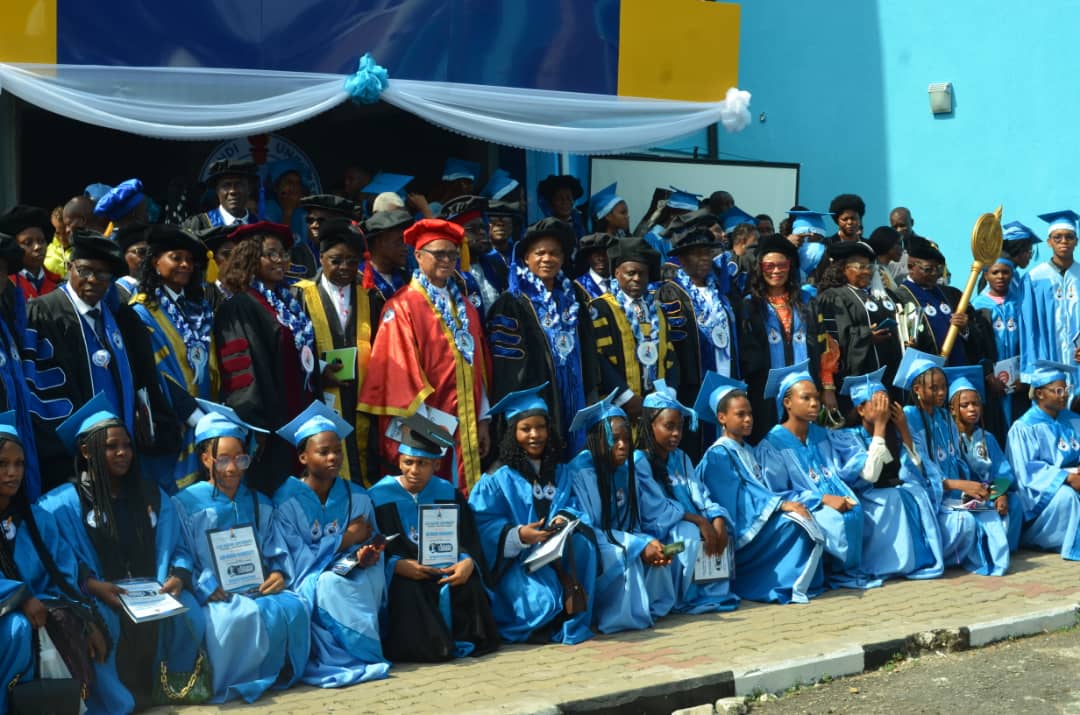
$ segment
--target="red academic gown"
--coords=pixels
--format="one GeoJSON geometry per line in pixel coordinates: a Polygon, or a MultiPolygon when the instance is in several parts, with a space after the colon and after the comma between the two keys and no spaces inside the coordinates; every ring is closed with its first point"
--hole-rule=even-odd
{"type": "Polygon", "coordinates": [[[57,288],[62,278],[45,269],[40,289],[35,288],[32,282],[20,273],[10,275],[9,277],[12,282],[18,289],[22,291],[27,300],[45,295],[51,292],[57,288]]]}
{"type": "Polygon", "coordinates": [[[390,464],[397,464],[397,443],[384,436],[391,418],[411,416],[424,403],[456,417],[459,426],[455,435],[457,471],[456,478],[451,478],[452,460],[448,457],[442,460],[437,474],[449,480],[464,492],[479,480],[482,472],[478,447],[478,415],[482,393],[490,379],[490,357],[479,314],[471,303],[466,303],[469,327],[475,346],[473,364],[466,362],[457,348],[450,331],[437,315],[429,297],[417,281],[413,281],[386,302],[373,346],[367,376],[360,391],[358,409],[379,416],[380,452],[390,464]]]}

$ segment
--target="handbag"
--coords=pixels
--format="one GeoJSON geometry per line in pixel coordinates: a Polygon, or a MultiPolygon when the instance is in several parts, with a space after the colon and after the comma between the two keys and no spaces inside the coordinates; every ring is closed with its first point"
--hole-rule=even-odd
{"type": "Polygon", "coordinates": [[[150,701],[155,705],[186,704],[198,704],[209,700],[213,693],[209,663],[206,651],[200,647],[191,672],[169,672],[165,657],[160,658],[159,675],[155,680],[150,701]]]}
{"type": "Polygon", "coordinates": [[[36,669],[40,678],[24,683],[18,683],[11,689],[11,715],[79,715],[86,692],[86,686],[79,680],[72,677],[58,677],[47,678],[42,665],[44,652],[44,659],[53,674],[67,670],[60,652],[48,634],[47,629],[34,629],[32,647],[36,669]]]}

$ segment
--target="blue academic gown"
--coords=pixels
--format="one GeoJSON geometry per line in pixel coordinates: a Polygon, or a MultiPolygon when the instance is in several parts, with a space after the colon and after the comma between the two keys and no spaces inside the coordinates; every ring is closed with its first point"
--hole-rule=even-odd
{"type": "Polygon", "coordinates": [[[952,418],[944,409],[938,408],[928,415],[915,406],[905,406],[904,410],[920,464],[916,465],[906,450],[902,456],[902,479],[919,483],[937,507],[938,527],[945,567],[960,565],[967,570],[982,575],[1005,575],[1009,565],[1008,532],[995,510],[969,511],[950,508],[949,503],[955,504],[962,496],[958,491],[944,492],[944,479],[974,479],[960,450],[960,435],[952,418]]]}
{"type": "Polygon", "coordinates": [[[312,637],[311,656],[302,676],[303,682],[321,687],[339,687],[386,677],[390,666],[383,656],[379,632],[379,612],[385,596],[385,571],[381,554],[378,562],[366,568],[356,567],[345,577],[330,570],[336,560],[351,551],[355,553],[359,545],[341,548],[342,534],[350,522],[363,517],[377,534],[373,504],[363,488],[340,478],[335,479],[324,505],[310,486],[292,476],[274,494],[275,520],[291,558],[293,569],[293,589],[307,606],[311,621],[312,637]]]}
{"type": "Polygon", "coordinates": [[[292,576],[288,548],[276,524],[271,500],[241,484],[232,501],[209,482],[199,482],[178,493],[172,500],[184,529],[184,539],[194,559],[192,575],[197,597],[206,620],[206,646],[211,668],[214,694],[210,702],[222,703],[240,696],[250,704],[272,686],[283,689],[292,685],[303,675],[310,654],[311,630],[307,607],[295,593],[287,590],[273,595],[254,598],[234,593],[224,602],[209,602],[209,598],[218,588],[219,582],[209,546],[207,532],[243,525],[255,526],[266,576],[275,571],[282,572],[288,585],[292,576]],[[291,677],[278,683],[279,674],[287,663],[291,666],[291,677]],[[259,499],[259,514],[256,520],[254,498],[259,499]]]}
{"type": "Polygon", "coordinates": [[[1008,504],[1008,513],[1003,520],[1007,534],[1010,551],[1014,551],[1018,548],[1023,524],[1023,504],[1012,468],[994,435],[977,426],[971,437],[961,434],[961,451],[972,478],[985,484],[990,487],[999,479],[1007,480],[1010,484],[1006,493],[1008,504]]]}
{"type": "Polygon", "coordinates": [[[864,512],[863,537],[863,571],[881,578],[903,575],[912,578],[932,578],[942,575],[944,568],[936,519],[937,509],[921,486],[913,482],[905,482],[897,487],[879,488],[862,477],[872,437],[863,426],[831,431],[827,435],[842,465],[840,475],[856,494],[864,512]]]}
{"type": "MultiPolygon", "coordinates": [[[[83,507],[75,485],[69,483],[55,488],[40,499],[39,506],[53,515],[65,546],[70,549],[81,570],[86,570],[92,578],[105,579],[97,551],[84,525],[83,507]]],[[[184,589],[177,598],[188,610],[184,613],[160,621],[157,659],[165,662],[169,672],[192,672],[205,629],[204,620],[192,593],[184,589]]],[[[151,523],[156,519],[154,546],[157,572],[153,574],[131,574],[141,578],[151,577],[163,584],[173,568],[191,571],[192,563],[190,553],[181,539],[181,526],[168,496],[162,492],[159,513],[151,517],[151,523]]],[[[106,679],[107,687],[99,688],[96,681],[93,691],[87,701],[88,712],[114,713],[131,711],[135,705],[133,697],[118,680],[114,685],[106,679]]],[[[112,644],[119,643],[122,614],[98,600],[97,609],[105,624],[112,644]]],[[[116,647],[110,649],[106,665],[109,672],[107,678],[115,676],[116,647]]],[[[101,665],[95,665],[95,677],[102,669],[101,665]]]]}
{"type": "MultiPolygon", "coordinates": [[[[668,456],[667,467],[670,494],[654,477],[651,466],[645,453],[640,450],[635,451],[634,460],[637,490],[643,529],[664,543],[684,542],[684,551],[676,555],[668,569],[677,599],[673,610],[678,613],[703,613],[735,610],[740,599],[732,592],[730,578],[701,583],[694,581],[695,563],[703,547],[700,530],[695,524],[684,520],[685,513],[694,513],[711,521],[718,517],[724,519],[730,533],[732,525],[730,515],[711,498],[709,491],[695,471],[691,460],[683,451],[677,449],[668,456]]],[[[735,546],[729,539],[729,549],[735,546]]]]}
{"type": "MultiPolygon", "coordinates": [[[[5,644],[0,650],[0,714],[8,711],[10,692],[6,686],[17,678],[19,683],[29,682],[37,676],[32,651],[32,626],[21,610],[24,601],[32,597],[40,599],[62,599],[63,594],[41,562],[25,522],[4,521],[0,536],[12,549],[20,578],[6,578],[0,573],[0,611],[5,612],[0,618],[0,643],[5,644]]],[[[77,566],[73,552],[65,545],[52,515],[37,506],[31,506],[32,512],[44,545],[72,589],[77,583],[77,566]]],[[[119,680],[111,657],[107,663],[95,665],[95,678],[91,698],[99,712],[106,712],[102,705],[127,706],[129,711],[133,705],[130,696],[119,680]]]]}
{"type": "Polygon", "coordinates": [[[592,454],[584,449],[568,465],[572,478],[572,491],[586,524],[593,528],[598,545],[601,563],[601,573],[597,581],[594,607],[596,627],[602,634],[650,627],[656,619],[668,614],[674,606],[676,598],[673,580],[664,567],[647,566],[639,558],[653,537],[641,530],[641,518],[636,519],[639,531],[630,531],[632,519],[627,506],[629,468],[626,463],[614,471],[610,504],[604,504],[601,499],[592,454]],[[610,515],[610,532],[603,532],[603,515],[605,511],[610,515]]]}
{"type": "MultiPolygon", "coordinates": [[[[492,570],[493,611],[501,639],[511,643],[524,642],[564,612],[564,591],[554,567],[544,566],[531,573],[524,567],[523,561],[531,551],[528,546],[518,551],[508,537],[520,525],[534,523],[540,519],[534,504],[533,483],[511,467],[503,465],[493,473],[485,474],[470,492],[469,503],[474,512],[485,557],[492,570]]],[[[570,538],[575,560],[570,567],[588,597],[588,609],[565,620],[550,636],[550,641],[571,645],[585,641],[594,636],[591,627],[595,594],[597,560],[596,547],[579,528],[570,538]]],[[[549,521],[559,514],[571,521],[581,516],[572,494],[570,473],[563,465],[557,468],[554,490],[540,497],[550,500],[549,521]]]]}
{"type": "Polygon", "coordinates": [[[785,500],[802,502],[812,514],[825,537],[825,550],[828,555],[825,566],[827,583],[830,587],[869,588],[881,585],[881,581],[863,571],[863,533],[864,511],[855,494],[841,477],[841,464],[830,443],[825,429],[811,423],[805,444],[782,425],[776,424],[756,448],[756,456],[768,487],[785,500]],[[857,502],[849,511],[843,513],[825,505],[820,497],[830,494],[853,499],[857,502]]]}
{"type": "Polygon", "coordinates": [[[1029,270],[1022,282],[1020,309],[1020,339],[1021,375],[1024,382],[1030,383],[1035,360],[1048,360],[1073,365],[1073,353],[1077,346],[1074,341],[1080,332],[1080,263],[1074,263],[1062,273],[1050,260],[1029,270]]]}
{"type": "Polygon", "coordinates": [[[824,587],[823,556],[825,537],[816,523],[806,523],[796,516],[789,516],[780,509],[784,499],[770,490],[761,473],[761,469],[751,449],[728,437],[721,437],[706,452],[697,468],[698,477],[728,516],[729,536],[736,546],[734,590],[741,598],[760,602],[791,603],[807,603],[811,597],[820,594],[824,587]]]}
{"type": "Polygon", "coordinates": [[[1065,482],[1069,472],[1080,464],[1080,415],[1064,410],[1055,419],[1034,404],[1009,430],[1006,448],[1013,473],[1017,476],[1026,521],[1021,540],[1021,545],[1046,550],[1059,550],[1064,559],[1080,560],[1080,540],[1076,537],[1080,529],[1080,494],[1065,482]]]}
{"type": "MultiPolygon", "coordinates": [[[[1021,291],[1011,289],[1004,302],[998,303],[990,297],[988,287],[971,301],[971,305],[976,310],[986,310],[989,314],[996,348],[997,360],[1000,361],[1019,356],[1021,337],[1021,291]]],[[[1013,398],[1012,394],[1006,394],[995,400],[999,406],[1006,426],[1012,423],[1013,417],[1012,406],[1013,398]]]]}

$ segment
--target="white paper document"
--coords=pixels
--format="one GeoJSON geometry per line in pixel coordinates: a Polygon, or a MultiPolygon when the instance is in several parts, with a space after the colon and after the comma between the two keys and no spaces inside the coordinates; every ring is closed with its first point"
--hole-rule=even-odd
{"type": "Polygon", "coordinates": [[[419,507],[419,561],[423,566],[444,567],[457,563],[459,555],[458,533],[459,509],[457,504],[426,504],[419,507]]]}
{"type": "Polygon", "coordinates": [[[525,559],[523,563],[527,571],[531,573],[563,556],[566,544],[580,520],[575,519],[570,521],[557,533],[545,541],[535,546],[525,559]]]}
{"type": "Polygon", "coordinates": [[[718,555],[713,556],[706,554],[703,543],[699,549],[695,560],[693,581],[700,583],[732,578],[733,572],[733,556],[732,545],[729,541],[728,546],[718,555]]]}
{"type": "Polygon", "coordinates": [[[119,594],[119,598],[125,612],[133,623],[143,623],[171,617],[189,610],[170,594],[160,592],[163,585],[154,580],[144,579],[128,579],[115,582],[116,585],[124,589],[127,593],[119,594]]]}
{"type": "Polygon", "coordinates": [[[251,525],[241,525],[236,527],[207,532],[211,554],[221,589],[230,593],[241,593],[257,589],[265,580],[256,532],[251,525]]]}

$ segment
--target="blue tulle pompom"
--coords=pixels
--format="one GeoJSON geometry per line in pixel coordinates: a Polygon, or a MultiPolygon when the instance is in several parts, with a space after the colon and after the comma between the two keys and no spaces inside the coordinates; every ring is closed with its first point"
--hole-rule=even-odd
{"type": "Polygon", "coordinates": [[[346,78],[344,86],[353,101],[359,104],[371,104],[378,101],[381,94],[388,86],[388,73],[386,69],[376,63],[369,53],[365,53],[360,59],[357,72],[346,78]]]}

